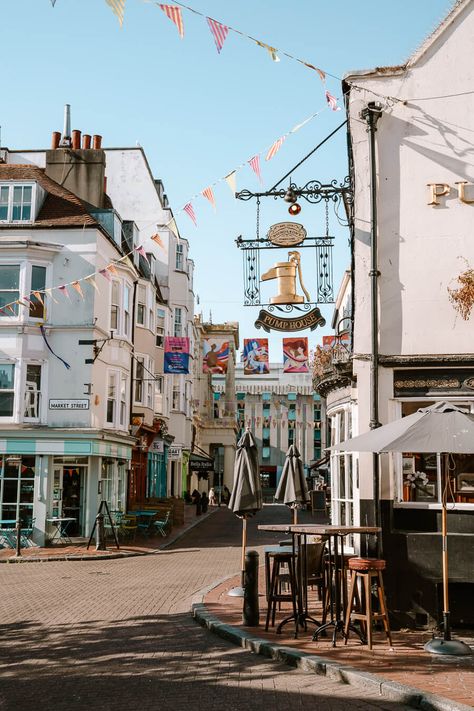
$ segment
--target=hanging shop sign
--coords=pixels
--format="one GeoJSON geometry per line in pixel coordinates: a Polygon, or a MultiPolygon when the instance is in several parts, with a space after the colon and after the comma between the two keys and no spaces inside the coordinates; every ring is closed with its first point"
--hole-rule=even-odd
{"type": "Polygon", "coordinates": [[[318,326],[324,326],[326,322],[317,306],[314,309],[295,318],[282,318],[262,308],[255,323],[256,328],[262,328],[269,333],[272,330],[287,332],[298,331],[308,329],[314,330],[318,326]]]}
{"type": "Polygon", "coordinates": [[[300,245],[305,240],[307,233],[303,225],[298,223],[288,222],[282,222],[271,226],[267,234],[267,238],[274,246],[289,247],[300,245]]]}
{"type": "Polygon", "coordinates": [[[153,441],[151,446],[149,450],[150,451],[157,454],[164,453],[164,440],[160,438],[155,438],[153,441]]]}
{"type": "Polygon", "coordinates": [[[89,410],[89,399],[49,399],[49,410],[89,410]]]}
{"type": "Polygon", "coordinates": [[[164,361],[164,373],[179,374],[189,374],[189,355],[190,347],[189,338],[185,337],[173,337],[167,336],[165,338],[164,361]]]}
{"type": "Polygon", "coordinates": [[[182,452],[182,448],[177,446],[170,446],[168,450],[168,459],[174,461],[179,460],[181,457],[182,452]]]}

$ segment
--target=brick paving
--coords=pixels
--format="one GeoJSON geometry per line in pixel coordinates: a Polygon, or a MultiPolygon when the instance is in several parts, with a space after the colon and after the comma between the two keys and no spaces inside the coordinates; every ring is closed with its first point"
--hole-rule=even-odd
{"type": "MultiPolygon", "coordinates": [[[[202,589],[234,573],[240,564],[240,522],[224,509],[206,519],[170,548],[151,555],[110,560],[54,561],[43,564],[0,565],[0,612],[0,711],[100,709],[178,710],[190,708],[206,711],[217,705],[229,711],[244,709],[308,710],[341,711],[345,709],[406,709],[398,703],[382,699],[373,692],[339,684],[331,680],[260,658],[215,637],[195,624],[189,613],[191,602],[202,589]]],[[[262,518],[275,515],[274,507],[268,507],[262,518]]],[[[259,535],[258,544],[268,543],[267,537],[259,535]]],[[[250,541],[254,535],[255,524],[250,527],[250,541]]]]}

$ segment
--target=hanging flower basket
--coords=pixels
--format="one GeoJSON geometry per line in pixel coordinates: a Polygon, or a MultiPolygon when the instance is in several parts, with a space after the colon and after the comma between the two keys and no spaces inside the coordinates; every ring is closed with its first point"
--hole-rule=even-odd
{"type": "Polygon", "coordinates": [[[455,310],[459,313],[464,320],[468,320],[472,309],[474,305],[474,269],[469,267],[457,277],[458,288],[452,289],[448,287],[448,292],[450,300],[453,305],[455,310]]]}

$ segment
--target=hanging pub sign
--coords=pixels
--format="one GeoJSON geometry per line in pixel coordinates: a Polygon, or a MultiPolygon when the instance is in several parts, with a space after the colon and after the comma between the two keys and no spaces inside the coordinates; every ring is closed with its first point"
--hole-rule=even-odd
{"type": "Polygon", "coordinates": [[[285,247],[290,247],[299,245],[305,240],[307,233],[303,225],[298,223],[288,222],[281,222],[270,227],[267,236],[269,242],[276,246],[285,247]]]}
{"type": "Polygon", "coordinates": [[[308,329],[314,330],[318,326],[324,326],[326,322],[317,306],[315,308],[294,318],[282,318],[262,308],[255,323],[256,328],[262,328],[269,333],[272,330],[287,332],[298,331],[308,329]]]}

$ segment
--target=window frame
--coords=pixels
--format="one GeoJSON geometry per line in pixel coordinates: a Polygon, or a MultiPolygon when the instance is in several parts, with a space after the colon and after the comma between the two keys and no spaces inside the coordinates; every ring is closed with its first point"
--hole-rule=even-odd
{"type": "MultiPolygon", "coordinates": [[[[28,259],[23,257],[19,259],[9,258],[0,260],[0,267],[18,266],[19,270],[18,286],[18,290],[4,289],[0,288],[0,293],[10,291],[18,294],[18,298],[21,302],[22,296],[29,294],[28,298],[31,300],[33,292],[32,287],[32,279],[33,267],[45,268],[45,290],[49,288],[52,268],[52,262],[39,259],[28,259]]],[[[48,311],[48,298],[45,291],[34,289],[42,293],[43,304],[42,307],[42,315],[35,316],[31,315],[31,308],[30,304],[25,302],[24,306],[16,304],[11,307],[14,309],[13,313],[7,311],[5,305],[0,312],[0,319],[7,319],[11,322],[29,323],[30,322],[37,323],[45,321],[48,311]]]]}
{"type": "MultiPolygon", "coordinates": [[[[7,219],[0,219],[0,224],[31,224],[34,222],[36,214],[37,196],[37,183],[34,181],[0,181],[0,197],[2,189],[8,188],[7,213],[7,219]],[[22,188],[22,195],[25,188],[31,188],[31,202],[29,203],[30,211],[30,217],[27,219],[13,220],[14,198],[14,194],[15,188],[22,188]]],[[[21,204],[23,207],[23,199],[21,204]]]]}

